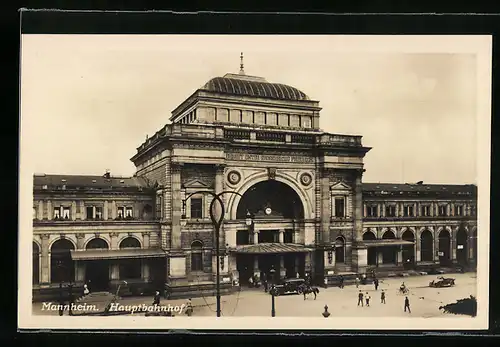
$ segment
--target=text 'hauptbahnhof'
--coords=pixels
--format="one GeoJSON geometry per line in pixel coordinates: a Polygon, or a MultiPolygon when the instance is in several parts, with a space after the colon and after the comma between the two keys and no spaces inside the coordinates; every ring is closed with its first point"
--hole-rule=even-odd
{"type": "Polygon", "coordinates": [[[172,296],[195,296],[197,292],[213,292],[216,281],[216,264],[219,259],[222,291],[229,292],[238,282],[244,283],[254,275],[268,274],[272,267],[279,278],[309,275],[317,282],[340,274],[393,271],[431,266],[477,266],[477,185],[363,183],[363,159],[371,149],[362,145],[361,137],[328,133],[319,128],[320,104],[292,86],[268,82],[264,78],[246,75],[241,65],[240,72],[211,79],[172,111],[170,122],[139,146],[131,159],[137,168],[134,177],[117,177],[108,172],[96,176],[43,174],[34,174],[33,233],[33,297],[42,297],[56,291],[60,283],[73,283],[77,288],[91,282],[92,291],[112,291],[126,281],[126,293],[135,294],[167,289],[172,296]],[[216,240],[209,210],[213,194],[229,191],[222,196],[225,212],[219,239],[219,255],[216,254],[216,240]]]}

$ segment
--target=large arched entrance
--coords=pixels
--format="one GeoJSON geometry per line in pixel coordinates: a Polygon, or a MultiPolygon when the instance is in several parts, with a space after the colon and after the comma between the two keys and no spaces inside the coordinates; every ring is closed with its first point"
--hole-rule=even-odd
{"type": "MultiPolygon", "coordinates": [[[[249,228],[250,232],[249,239],[253,245],[254,239],[259,244],[268,244],[269,246],[263,248],[254,254],[237,254],[237,268],[240,274],[240,278],[244,281],[254,274],[259,273],[269,275],[270,269],[274,267],[277,279],[280,275],[288,277],[294,276],[296,272],[301,272],[305,262],[305,252],[288,251],[276,244],[289,243],[298,243],[297,237],[304,239],[302,223],[305,215],[304,205],[300,197],[295,190],[288,185],[277,180],[267,180],[255,184],[246,191],[239,200],[236,210],[236,220],[246,220],[250,215],[254,222],[249,228]],[[256,239],[252,232],[258,232],[256,239]]],[[[246,233],[240,233],[242,243],[247,238],[246,233]]]]}
{"type": "Polygon", "coordinates": [[[245,192],[239,202],[236,215],[237,219],[245,219],[249,211],[256,219],[261,218],[278,218],[299,220],[304,219],[304,209],[303,204],[299,196],[291,187],[284,183],[274,180],[267,180],[256,184],[245,192]]]}
{"type": "Polygon", "coordinates": [[[444,229],[442,229],[439,234],[438,236],[439,238],[438,242],[439,246],[439,260],[441,265],[445,266],[450,264],[451,260],[451,253],[450,255],[451,247],[451,236],[448,230],[444,229]]]}
{"type": "Polygon", "coordinates": [[[51,283],[59,283],[64,282],[68,283],[74,281],[74,263],[71,257],[71,250],[74,250],[74,246],[69,240],[65,239],[61,239],[54,242],[51,247],[51,283]]]}
{"type": "MultiPolygon", "coordinates": [[[[375,247],[369,247],[367,250],[367,264],[370,265],[377,265],[377,248],[375,247]]],[[[368,231],[363,234],[363,240],[365,241],[376,240],[376,236],[373,232],[369,231],[368,231]]]]}
{"type": "MultiPolygon", "coordinates": [[[[109,289],[109,260],[91,260],[86,263],[85,280],[91,291],[105,291],[109,289]]],[[[96,238],[90,241],[89,241],[86,247],[87,250],[97,250],[95,249],[105,250],[109,249],[108,245],[106,241],[100,238],[96,238]]]]}
{"type": "Polygon", "coordinates": [[[37,243],[33,241],[32,244],[32,253],[33,257],[32,264],[32,273],[33,271],[32,279],[32,283],[35,284],[39,284],[39,273],[40,269],[39,265],[40,263],[39,259],[40,255],[40,249],[37,243]]]}
{"type": "MultiPolygon", "coordinates": [[[[141,259],[121,259],[119,263],[119,271],[120,279],[140,279],[142,274],[142,268],[141,259]]],[[[140,242],[136,238],[132,237],[127,237],[120,242],[119,247],[120,249],[141,248],[140,242]]]]}
{"type": "MultiPolygon", "coordinates": [[[[403,262],[404,260],[405,267],[410,267],[414,265],[415,259],[415,245],[413,244],[409,244],[407,245],[403,245],[402,250],[403,262]]],[[[402,240],[407,241],[414,243],[415,241],[415,236],[413,232],[409,229],[407,229],[401,236],[402,240]]]]}
{"type": "MultiPolygon", "coordinates": [[[[382,263],[385,264],[396,264],[397,260],[397,254],[398,250],[397,246],[387,246],[382,248],[382,263]]],[[[396,239],[395,234],[390,230],[388,230],[383,234],[382,239],[396,239]]]]}
{"type": "Polygon", "coordinates": [[[456,239],[456,254],[457,262],[461,265],[466,265],[468,262],[468,237],[467,232],[463,226],[462,226],[458,229],[456,239]]]}
{"type": "Polygon", "coordinates": [[[425,229],[421,234],[420,239],[420,260],[423,261],[432,261],[434,260],[433,253],[433,238],[432,234],[429,230],[425,229]]]}

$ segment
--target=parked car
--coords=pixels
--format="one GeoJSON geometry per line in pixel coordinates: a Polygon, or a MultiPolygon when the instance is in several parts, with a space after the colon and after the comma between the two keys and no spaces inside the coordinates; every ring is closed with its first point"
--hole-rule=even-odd
{"type": "MultiPolygon", "coordinates": [[[[301,278],[293,278],[291,279],[287,279],[283,280],[274,286],[274,296],[289,294],[301,294],[302,292],[302,287],[305,283],[305,280],[301,278]]],[[[269,291],[271,295],[272,293],[273,295],[273,291],[269,291]]]]}
{"type": "Polygon", "coordinates": [[[450,278],[438,277],[438,280],[436,281],[432,281],[429,283],[429,287],[437,288],[450,287],[455,285],[455,280],[454,278],[450,278]]]}

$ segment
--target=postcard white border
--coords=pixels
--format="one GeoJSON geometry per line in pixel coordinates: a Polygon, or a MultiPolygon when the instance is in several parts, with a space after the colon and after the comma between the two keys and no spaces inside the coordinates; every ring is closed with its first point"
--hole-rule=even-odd
{"type": "MultiPolygon", "coordinates": [[[[412,36],[408,35],[386,36],[356,36],[340,35],[335,37],[336,43],[332,50],[345,52],[450,53],[466,53],[475,54],[477,58],[477,161],[478,189],[478,246],[477,285],[478,313],[477,317],[449,318],[392,318],[388,317],[368,318],[332,317],[328,319],[308,317],[307,319],[288,317],[233,317],[229,318],[203,317],[176,317],[172,319],[135,317],[131,316],[125,317],[49,317],[32,315],[32,270],[31,262],[32,242],[33,170],[33,159],[26,156],[26,144],[30,139],[22,136],[24,125],[20,118],[20,130],[19,231],[18,328],[23,329],[74,329],[81,330],[104,329],[157,329],[161,330],[174,329],[233,329],[237,330],[248,329],[306,330],[311,329],[344,330],[350,329],[357,330],[468,330],[487,329],[489,313],[488,305],[489,289],[489,235],[490,189],[491,97],[492,49],[492,36],[486,35],[412,36]]],[[[190,38],[202,38],[194,35],[183,35],[183,42],[188,42],[190,38]]],[[[306,40],[323,40],[325,36],[308,36],[306,40]]],[[[304,36],[287,36],[283,39],[296,40],[304,36]]]]}

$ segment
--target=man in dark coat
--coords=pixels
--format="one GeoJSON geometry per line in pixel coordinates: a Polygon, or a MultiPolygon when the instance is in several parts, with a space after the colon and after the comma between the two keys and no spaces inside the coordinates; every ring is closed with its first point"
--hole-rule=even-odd
{"type": "Polygon", "coordinates": [[[361,303],[361,306],[364,306],[363,298],[363,294],[361,290],[359,290],[358,297],[358,305],[357,303],[358,307],[361,303]]]}
{"type": "Polygon", "coordinates": [[[406,312],[408,308],[408,312],[411,313],[409,299],[407,295],[405,298],[404,309],[405,313],[406,312]]]}
{"type": "Polygon", "coordinates": [[[160,292],[158,291],[156,291],[154,296],[153,305],[160,305],[160,292]]]}

